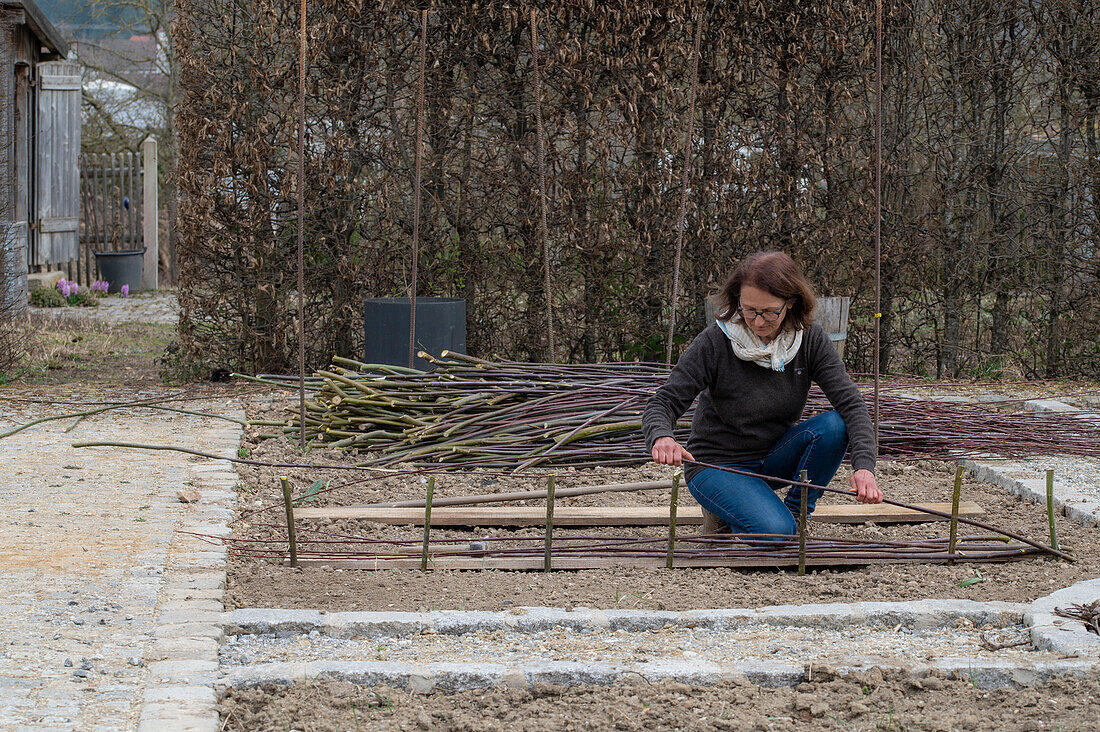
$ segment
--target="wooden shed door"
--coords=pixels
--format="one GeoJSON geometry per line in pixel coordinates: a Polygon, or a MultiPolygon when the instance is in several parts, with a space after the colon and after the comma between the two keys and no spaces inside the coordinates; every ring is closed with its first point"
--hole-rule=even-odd
{"type": "Polygon", "coordinates": [[[37,132],[35,142],[35,193],[36,207],[33,264],[64,263],[78,258],[78,223],[80,198],[79,179],[79,162],[81,119],[81,92],[82,70],[78,64],[61,61],[40,63],[37,68],[39,84],[37,111],[37,132]]]}

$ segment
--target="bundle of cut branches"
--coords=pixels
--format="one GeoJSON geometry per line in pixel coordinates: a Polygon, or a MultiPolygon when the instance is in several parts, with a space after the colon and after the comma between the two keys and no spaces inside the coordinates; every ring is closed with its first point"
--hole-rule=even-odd
{"type": "MultiPolygon", "coordinates": [[[[435,368],[428,372],[336,358],[329,370],[319,371],[307,380],[305,437],[335,447],[374,453],[373,466],[403,463],[444,468],[483,465],[522,469],[540,465],[585,467],[642,464],[649,459],[641,432],[641,416],[647,401],[668,377],[668,367],[653,363],[551,364],[483,360],[445,351],[440,358],[421,353],[435,368]]],[[[996,411],[980,405],[927,401],[880,395],[880,456],[895,459],[955,459],[993,455],[1012,457],[1046,454],[1100,455],[1100,417],[1090,413],[1044,413],[996,411]]],[[[300,428],[296,405],[286,421],[253,421],[258,425],[281,428],[281,434],[297,436],[300,428]]],[[[816,386],[810,393],[804,417],[833,408],[816,386]]],[[[244,377],[296,390],[297,380],[287,376],[244,377]]],[[[692,415],[692,409],[677,424],[676,439],[686,443],[692,415]]]]}
{"type": "Polygon", "coordinates": [[[1083,623],[1088,631],[1100,635],[1100,600],[1085,604],[1074,604],[1066,608],[1055,608],[1054,614],[1060,617],[1079,620],[1083,623]]]}

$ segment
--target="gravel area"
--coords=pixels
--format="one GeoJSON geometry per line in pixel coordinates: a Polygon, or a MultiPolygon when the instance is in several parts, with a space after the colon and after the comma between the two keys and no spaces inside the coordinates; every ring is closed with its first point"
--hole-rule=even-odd
{"type": "Polygon", "coordinates": [[[100,299],[98,307],[27,308],[30,314],[39,318],[76,319],[87,319],[114,323],[133,322],[174,324],[178,322],[179,310],[177,295],[174,289],[169,289],[137,293],[125,298],[112,296],[100,299]]]}
{"type": "MultiPolygon", "coordinates": [[[[155,665],[170,657],[159,644],[164,618],[176,600],[166,589],[176,577],[185,588],[196,578],[190,559],[205,560],[209,546],[177,533],[188,521],[205,524],[229,513],[224,508],[214,512],[179,499],[180,490],[208,492],[210,471],[222,468],[172,453],[72,448],[74,441],[90,439],[185,444],[199,450],[228,452],[234,449],[237,432],[212,419],[166,412],[134,411],[124,417],[110,413],[90,416],[69,432],[72,420],[49,421],[0,440],[0,531],[0,639],[0,730],[61,729],[98,730],[137,729],[146,699],[164,693],[160,680],[170,674],[155,665]]],[[[72,405],[55,406],[51,401],[103,399],[104,390],[69,387],[65,393],[4,390],[0,432],[31,419],[72,412],[72,405]]],[[[212,409],[211,404],[180,402],[182,408],[212,409]]],[[[174,644],[184,641],[175,630],[174,644]]],[[[198,595],[205,587],[186,591],[198,595]]],[[[213,689],[207,691],[212,708],[213,689]]]]}
{"type": "Polygon", "coordinates": [[[1015,461],[1021,473],[1026,473],[1035,478],[1045,478],[1045,470],[1053,470],[1056,483],[1083,493],[1096,500],[1100,500],[1100,460],[1089,458],[1051,456],[1029,460],[1015,461]]]}
{"type": "Polygon", "coordinates": [[[930,661],[944,657],[992,658],[1028,662],[1057,659],[1057,655],[1033,651],[1026,628],[1020,625],[1001,628],[979,627],[960,619],[958,627],[914,630],[906,627],[877,627],[855,626],[839,630],[755,624],[728,630],[702,629],[670,625],[649,632],[586,632],[560,627],[532,633],[497,631],[452,635],[431,633],[410,637],[384,637],[356,640],[329,638],[314,630],[309,634],[280,639],[273,634],[231,636],[221,650],[222,668],[272,662],[367,661],[478,663],[490,658],[495,663],[526,663],[544,661],[600,662],[643,662],[668,659],[722,663],[756,662],[849,664],[852,659],[930,661]],[[1020,646],[992,651],[989,647],[1016,643],[1020,646]]]}

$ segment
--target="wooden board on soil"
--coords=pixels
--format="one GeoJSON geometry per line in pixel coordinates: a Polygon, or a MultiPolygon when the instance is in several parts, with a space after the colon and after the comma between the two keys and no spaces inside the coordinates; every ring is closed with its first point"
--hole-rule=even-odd
{"type": "MultiPolygon", "coordinates": [[[[556,506],[554,510],[554,525],[559,527],[624,526],[644,526],[667,525],[669,521],[668,506],[556,506]]],[[[543,526],[547,520],[545,507],[516,506],[432,507],[431,526],[438,527],[543,526]]],[[[844,524],[885,523],[909,523],[949,520],[943,517],[885,504],[871,505],[822,505],[814,513],[811,520],[817,523],[844,524]]],[[[332,506],[319,508],[297,508],[294,513],[296,520],[352,519],[381,524],[423,526],[424,508],[381,508],[366,506],[332,506]]],[[[684,506],[677,510],[677,525],[692,526],[702,524],[702,512],[698,506],[684,506]]],[[[967,518],[979,516],[984,512],[976,502],[962,502],[958,514],[967,518]]],[[[951,513],[951,502],[942,503],[923,503],[923,506],[942,513],[951,513]]]]}

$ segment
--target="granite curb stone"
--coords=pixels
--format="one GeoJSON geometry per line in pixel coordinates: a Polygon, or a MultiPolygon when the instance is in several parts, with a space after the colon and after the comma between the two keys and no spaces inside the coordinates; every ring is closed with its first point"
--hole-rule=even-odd
{"type": "Polygon", "coordinates": [[[726,630],[757,624],[785,627],[840,629],[852,626],[902,626],[914,629],[950,628],[961,618],[976,624],[1003,627],[1021,623],[1028,604],[951,599],[898,602],[868,602],[770,606],[755,610],[750,609],[670,611],[576,609],[571,610],[543,607],[524,607],[505,612],[469,611],[321,613],[313,610],[295,610],[247,608],[224,613],[220,619],[226,635],[271,635],[282,638],[318,631],[332,638],[416,636],[426,631],[452,635],[500,631],[531,633],[560,628],[583,632],[614,631],[639,632],[659,629],[668,625],[726,630]]]}
{"type": "Polygon", "coordinates": [[[1100,660],[1100,636],[1088,631],[1083,623],[1077,620],[1061,617],[1054,614],[1055,609],[1067,609],[1073,605],[1087,605],[1100,600],[1100,578],[1079,582],[1035,601],[1025,616],[1025,622],[1030,628],[1032,642],[1037,649],[1056,652],[1065,655],[1100,660]]]}
{"type": "MultiPolygon", "coordinates": [[[[664,659],[646,663],[627,663],[543,661],[514,665],[491,663],[432,663],[420,665],[397,662],[316,662],[259,664],[230,671],[218,681],[217,688],[253,688],[266,683],[289,685],[302,681],[338,680],[367,685],[385,685],[418,693],[437,690],[457,691],[515,684],[521,676],[526,686],[544,683],[568,685],[611,685],[618,681],[639,678],[651,683],[667,680],[688,684],[709,685],[732,681],[743,681],[770,688],[796,685],[813,677],[813,667],[760,661],[725,664],[664,659]]],[[[1025,664],[987,659],[953,657],[941,659],[933,663],[900,664],[858,659],[851,665],[830,667],[831,671],[842,675],[874,669],[901,672],[916,678],[923,678],[935,672],[966,680],[981,688],[1040,683],[1061,674],[1085,675],[1096,671],[1097,663],[1075,660],[1025,664]]]]}

